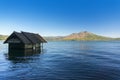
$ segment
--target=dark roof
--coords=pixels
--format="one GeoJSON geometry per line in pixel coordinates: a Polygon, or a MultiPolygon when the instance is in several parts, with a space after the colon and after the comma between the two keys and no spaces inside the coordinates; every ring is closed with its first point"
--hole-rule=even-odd
{"type": "Polygon", "coordinates": [[[48,42],[44,39],[38,34],[28,32],[24,32],[22,31],[21,33],[17,32],[14,31],[6,40],[4,43],[8,43],[8,40],[11,39],[12,36],[15,35],[19,38],[17,39],[20,39],[20,41],[26,44],[31,44],[40,43],[44,43],[48,42]]]}

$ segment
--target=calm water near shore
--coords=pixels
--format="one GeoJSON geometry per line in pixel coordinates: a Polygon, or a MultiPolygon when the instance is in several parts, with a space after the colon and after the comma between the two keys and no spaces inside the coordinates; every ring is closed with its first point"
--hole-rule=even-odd
{"type": "Polygon", "coordinates": [[[67,41],[53,42],[49,42],[46,44],[44,44],[44,48],[40,54],[36,54],[31,56],[18,57],[15,59],[9,59],[8,52],[7,48],[8,48],[6,44],[3,44],[3,41],[0,41],[0,80],[120,80],[120,41],[86,41],[67,41]]]}

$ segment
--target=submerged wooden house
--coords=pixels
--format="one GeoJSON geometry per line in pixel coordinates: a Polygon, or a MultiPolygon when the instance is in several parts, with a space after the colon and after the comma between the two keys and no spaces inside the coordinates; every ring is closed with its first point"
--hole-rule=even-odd
{"type": "Polygon", "coordinates": [[[21,33],[17,32],[14,31],[6,40],[4,43],[8,43],[9,47],[9,51],[16,50],[29,50],[27,49],[35,51],[33,50],[39,50],[42,46],[43,43],[47,43],[47,41],[42,37],[38,34],[26,32],[21,32],[23,31],[19,32],[21,33]]]}

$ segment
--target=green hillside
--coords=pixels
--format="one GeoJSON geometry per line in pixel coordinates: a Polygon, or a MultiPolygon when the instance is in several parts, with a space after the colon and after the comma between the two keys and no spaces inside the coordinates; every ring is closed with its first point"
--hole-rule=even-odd
{"type": "Polygon", "coordinates": [[[6,35],[0,35],[0,40],[4,40],[9,36],[6,35]]]}
{"type": "Polygon", "coordinates": [[[74,40],[79,40],[88,41],[93,40],[91,41],[96,40],[96,41],[101,40],[107,40],[105,41],[110,40],[120,40],[120,38],[112,38],[103,36],[97,35],[93,33],[85,31],[77,33],[73,33],[69,35],[65,36],[62,36],[58,37],[60,36],[56,37],[44,37],[46,40],[51,41],[58,41],[65,40],[63,41],[74,40]]]}
{"type": "MultiPolygon", "coordinates": [[[[69,34],[71,35],[63,36],[53,36],[43,37],[48,41],[62,41],[75,40],[81,40],[85,41],[96,40],[107,40],[105,41],[110,40],[120,40],[120,38],[112,38],[103,36],[97,35],[93,33],[85,31],[77,33],[75,33],[69,34]]],[[[6,35],[0,35],[0,40],[4,40],[9,36],[6,35]]]]}
{"type": "Polygon", "coordinates": [[[58,36],[47,36],[49,37],[44,37],[45,40],[50,41],[62,41],[64,37],[58,36]]]}

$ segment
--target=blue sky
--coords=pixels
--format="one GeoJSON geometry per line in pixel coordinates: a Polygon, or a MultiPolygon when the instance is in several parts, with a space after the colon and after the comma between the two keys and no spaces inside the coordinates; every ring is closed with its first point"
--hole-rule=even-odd
{"type": "Polygon", "coordinates": [[[86,31],[92,32],[97,34],[102,35],[113,37],[120,37],[120,0],[0,0],[0,34],[5,34],[9,35],[10,34],[14,31],[25,31],[38,33],[44,36],[61,36],[70,34],[75,32],[86,31]]]}

